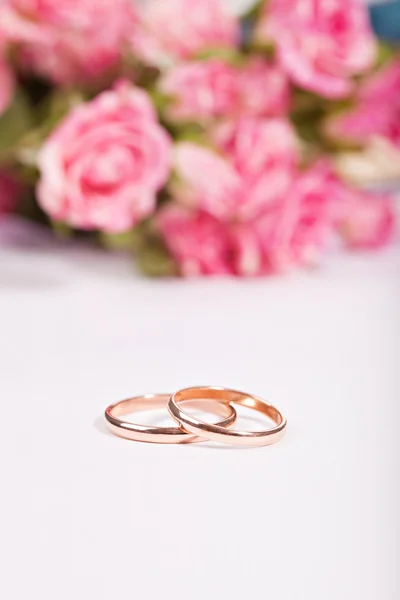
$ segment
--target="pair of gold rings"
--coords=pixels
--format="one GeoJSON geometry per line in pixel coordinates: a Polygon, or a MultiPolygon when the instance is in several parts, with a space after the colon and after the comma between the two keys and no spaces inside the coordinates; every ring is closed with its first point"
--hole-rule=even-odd
{"type": "Polygon", "coordinates": [[[287,421],[280,411],[266,401],[253,395],[220,387],[191,387],[179,391],[171,395],[167,394],[149,394],[132,398],[118,402],[108,407],[105,412],[106,421],[112,433],[123,438],[138,441],[169,444],[178,443],[189,443],[205,441],[221,442],[227,444],[247,446],[265,446],[278,442],[285,433],[287,421]],[[275,424],[272,428],[260,431],[240,431],[229,428],[236,422],[237,415],[234,405],[238,405],[250,408],[269,418],[275,424]],[[161,427],[140,425],[123,419],[122,416],[138,411],[159,408],[167,407],[170,414],[177,423],[177,427],[161,427]],[[215,414],[223,419],[216,424],[212,424],[198,419],[181,407],[186,405],[215,414]]]}

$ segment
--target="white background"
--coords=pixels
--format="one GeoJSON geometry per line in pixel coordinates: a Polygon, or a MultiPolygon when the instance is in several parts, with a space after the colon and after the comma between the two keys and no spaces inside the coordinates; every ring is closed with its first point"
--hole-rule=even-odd
{"type": "Polygon", "coordinates": [[[14,222],[0,226],[0,326],[2,503],[0,596],[6,600],[27,600],[205,598],[295,600],[395,600],[398,532],[399,333],[399,249],[368,256],[336,257],[323,270],[281,279],[246,281],[149,281],[135,276],[127,259],[50,242],[14,222]],[[264,396],[287,413],[289,432],[282,443],[262,449],[239,449],[209,445],[163,446],[128,442],[105,433],[101,417],[106,404],[141,392],[166,391],[194,384],[226,385],[264,396]]]}

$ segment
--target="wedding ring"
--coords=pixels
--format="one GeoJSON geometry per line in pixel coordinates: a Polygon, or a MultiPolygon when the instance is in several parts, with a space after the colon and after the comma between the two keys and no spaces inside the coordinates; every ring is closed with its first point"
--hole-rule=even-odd
{"type": "MultiPolygon", "coordinates": [[[[105,418],[108,426],[112,433],[120,437],[132,440],[165,444],[187,443],[200,442],[205,440],[203,438],[186,432],[180,427],[162,427],[143,425],[133,423],[120,418],[121,416],[135,412],[144,410],[164,408],[166,407],[170,398],[170,394],[146,394],[121,401],[109,406],[105,411],[105,418]]],[[[237,416],[234,407],[220,401],[212,399],[206,403],[190,401],[191,408],[197,409],[224,417],[217,425],[222,428],[227,427],[235,422],[237,416]]]]}
{"type": "Polygon", "coordinates": [[[181,390],[172,395],[168,404],[168,409],[171,415],[185,431],[211,441],[221,442],[227,444],[250,446],[265,446],[278,442],[285,433],[287,421],[280,411],[264,400],[255,396],[245,393],[220,387],[193,387],[181,390]],[[190,415],[180,407],[183,402],[188,400],[207,401],[212,399],[227,405],[236,404],[250,408],[268,417],[275,425],[272,429],[260,431],[241,431],[229,429],[225,429],[219,425],[209,424],[190,415]]]}

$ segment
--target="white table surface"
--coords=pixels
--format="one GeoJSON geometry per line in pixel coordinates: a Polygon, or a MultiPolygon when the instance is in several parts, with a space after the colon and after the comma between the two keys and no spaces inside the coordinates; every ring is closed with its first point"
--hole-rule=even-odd
{"type": "Polygon", "coordinates": [[[126,258],[56,243],[12,221],[0,225],[0,327],[2,504],[0,597],[6,600],[137,599],[181,598],[303,600],[395,600],[399,517],[398,472],[400,319],[399,248],[372,255],[336,257],[322,270],[280,279],[248,281],[150,281],[136,276],[126,258]],[[101,416],[106,404],[141,392],[166,391],[193,384],[218,384],[251,391],[276,403],[289,417],[289,431],[283,442],[268,448],[240,449],[212,445],[164,446],[130,442],[106,434],[101,416]]]}

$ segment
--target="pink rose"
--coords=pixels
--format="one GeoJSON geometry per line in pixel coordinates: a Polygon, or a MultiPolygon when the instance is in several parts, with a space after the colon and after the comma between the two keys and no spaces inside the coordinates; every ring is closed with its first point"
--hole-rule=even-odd
{"type": "Polygon", "coordinates": [[[168,249],[177,262],[183,275],[234,274],[244,276],[272,275],[315,264],[326,249],[327,244],[334,231],[336,210],[335,205],[338,200],[337,181],[328,164],[321,162],[295,178],[289,194],[273,205],[268,207],[254,218],[240,221],[221,221],[203,210],[185,208],[174,203],[163,209],[158,220],[158,228],[168,249]]]}
{"type": "Polygon", "coordinates": [[[211,48],[229,48],[235,46],[239,39],[239,27],[238,20],[231,15],[219,0],[147,0],[142,4],[139,16],[140,26],[135,32],[132,40],[133,50],[146,62],[160,66],[168,64],[178,59],[184,59],[193,57],[202,51],[211,48]]]}
{"type": "Polygon", "coordinates": [[[127,82],[120,82],[114,90],[102,93],[91,102],[82,105],[72,111],[47,140],[40,153],[39,162],[41,177],[37,191],[39,203],[52,218],[82,229],[98,229],[110,232],[127,230],[154,211],[156,204],[156,193],[165,183],[169,175],[171,142],[167,134],[157,121],[155,112],[147,93],[132,86],[127,82]]]}
{"type": "Polygon", "coordinates": [[[13,212],[18,202],[19,198],[21,194],[21,187],[20,183],[16,180],[14,176],[5,171],[0,171],[0,215],[8,213],[13,212]]]}
{"type": "Polygon", "coordinates": [[[289,110],[291,100],[289,82],[285,73],[279,65],[264,60],[260,58],[253,58],[239,73],[237,82],[242,112],[246,114],[258,116],[283,116],[287,114],[289,110]]]}
{"type": "Polygon", "coordinates": [[[342,140],[363,144],[367,143],[374,137],[378,136],[386,139],[396,146],[400,148],[400,60],[396,60],[383,70],[375,74],[361,85],[356,98],[356,105],[348,111],[330,118],[327,123],[326,130],[329,136],[342,140]]]}
{"type": "Polygon", "coordinates": [[[221,155],[211,149],[191,143],[179,143],[175,150],[175,166],[179,181],[175,189],[175,193],[181,202],[205,211],[223,220],[240,219],[251,219],[282,198],[288,191],[295,169],[297,157],[297,148],[296,139],[292,129],[287,122],[279,119],[255,119],[247,118],[232,124],[225,124],[218,128],[215,137],[221,151],[221,155]]]}
{"type": "Polygon", "coordinates": [[[336,211],[337,195],[337,179],[330,166],[329,162],[322,160],[297,177],[293,183],[290,193],[286,199],[279,225],[280,244],[286,247],[287,252],[286,256],[280,254],[281,247],[277,247],[277,252],[271,252],[275,257],[276,264],[285,266],[291,264],[303,266],[314,265],[326,249],[328,243],[333,236],[333,217],[336,211]]]}
{"type": "Polygon", "coordinates": [[[263,247],[264,238],[271,239],[276,213],[268,213],[269,221],[267,225],[264,218],[242,223],[229,223],[220,221],[208,213],[201,210],[194,210],[172,203],[164,208],[157,217],[157,228],[167,249],[178,265],[180,274],[186,277],[196,276],[227,275],[252,276],[273,274],[272,266],[268,264],[263,247]]]}
{"type": "Polygon", "coordinates": [[[226,61],[221,59],[213,59],[197,61],[189,61],[178,64],[166,71],[160,82],[160,91],[171,97],[173,102],[168,114],[170,119],[179,121],[186,120],[198,120],[202,121],[220,117],[227,117],[236,118],[241,115],[270,116],[278,116],[287,114],[290,102],[290,96],[288,80],[282,69],[262,59],[255,58],[242,68],[235,68],[226,61]]]}
{"type": "Polygon", "coordinates": [[[227,159],[219,155],[211,149],[189,142],[176,144],[174,165],[180,182],[174,186],[174,193],[180,202],[196,209],[201,209],[220,219],[228,219],[236,215],[239,208],[242,186],[241,178],[227,159]]]}
{"type": "Polygon", "coordinates": [[[173,103],[168,116],[174,120],[204,120],[214,117],[225,116],[234,112],[237,105],[236,75],[234,69],[227,62],[220,59],[213,59],[205,61],[196,61],[179,64],[166,71],[160,83],[160,90],[173,98],[173,103]]]}
{"type": "Polygon", "coordinates": [[[397,58],[365,80],[359,89],[358,94],[359,98],[364,101],[381,103],[385,100],[390,99],[396,106],[400,106],[400,59],[398,56],[397,58]]]}
{"type": "Polygon", "coordinates": [[[382,247],[393,239],[397,227],[394,200],[389,194],[374,194],[355,189],[342,187],[340,211],[337,220],[337,227],[348,247],[356,249],[374,249],[382,247]]]}
{"type": "Polygon", "coordinates": [[[392,199],[386,195],[372,195],[349,187],[340,181],[327,161],[322,160],[307,170],[295,176],[288,194],[272,205],[268,206],[254,218],[243,220],[220,220],[201,209],[184,207],[175,202],[165,207],[158,216],[158,229],[167,248],[176,261],[182,275],[226,275],[255,276],[280,274],[300,268],[314,266],[319,263],[339,231],[349,248],[378,248],[392,239],[395,231],[395,219],[392,199]]]}
{"type": "Polygon", "coordinates": [[[335,204],[337,200],[337,182],[327,162],[321,162],[295,178],[288,194],[279,203],[267,210],[256,219],[236,226],[235,237],[236,241],[235,262],[235,271],[243,275],[256,275],[282,273],[298,268],[316,264],[326,249],[327,244],[334,231],[335,204]]]}
{"type": "Polygon", "coordinates": [[[5,35],[17,50],[20,62],[26,67],[58,84],[68,85],[95,81],[120,65],[124,45],[128,44],[135,22],[134,5],[131,0],[116,0],[109,2],[93,0],[4,0],[0,10],[0,18],[5,35]]]}
{"type": "Polygon", "coordinates": [[[7,64],[0,55],[0,115],[7,110],[12,100],[14,93],[15,84],[14,75],[11,69],[8,64],[7,64]]]}
{"type": "Polygon", "coordinates": [[[329,98],[339,98],[347,96],[351,92],[353,85],[350,77],[368,70],[375,60],[377,44],[370,26],[366,4],[360,0],[331,0],[327,2],[312,0],[271,0],[259,27],[258,36],[273,41],[277,47],[278,58],[283,68],[297,85],[329,98]]]}
{"type": "Polygon", "coordinates": [[[264,118],[244,117],[234,122],[228,122],[220,125],[215,132],[215,142],[220,150],[228,159],[233,166],[242,183],[240,194],[237,204],[240,217],[248,218],[258,213],[282,198],[288,191],[297,166],[298,156],[298,143],[295,132],[288,120],[277,118],[268,119],[264,118]]]}
{"type": "Polygon", "coordinates": [[[329,119],[325,129],[328,136],[342,142],[364,145],[376,136],[385,138],[396,146],[400,146],[400,114],[390,108],[390,98],[380,106],[373,103],[361,103],[351,110],[329,119]]]}
{"type": "Polygon", "coordinates": [[[177,263],[181,274],[185,276],[212,275],[224,275],[233,273],[230,261],[229,233],[227,227],[210,215],[201,211],[197,212],[191,211],[178,205],[170,204],[163,209],[158,216],[157,225],[166,246],[177,263]]]}

